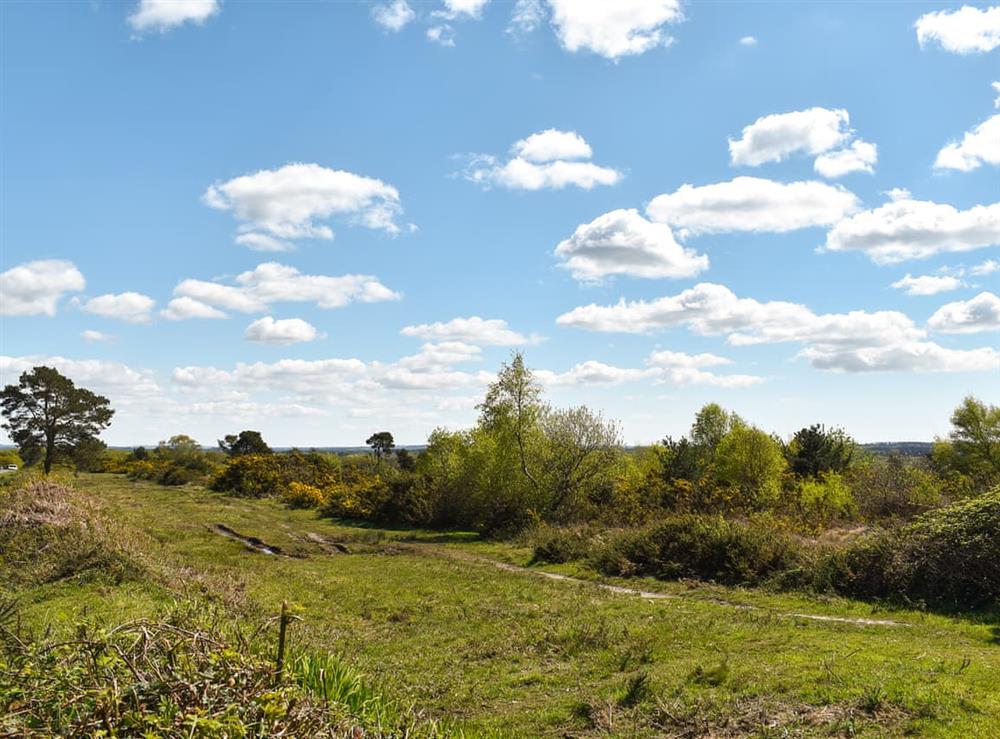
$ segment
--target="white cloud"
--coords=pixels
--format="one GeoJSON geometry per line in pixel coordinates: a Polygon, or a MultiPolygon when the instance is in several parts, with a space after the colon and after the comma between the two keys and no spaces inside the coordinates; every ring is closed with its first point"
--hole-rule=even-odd
{"type": "Polygon", "coordinates": [[[562,131],[555,129],[547,129],[515,142],[512,148],[513,153],[518,157],[534,163],[541,163],[559,160],[567,160],[588,159],[592,158],[592,149],[583,137],[574,131],[562,131]]]}
{"type": "Polygon", "coordinates": [[[928,321],[928,325],[932,330],[945,333],[971,333],[1000,330],[1000,296],[985,291],[966,301],[958,301],[946,304],[937,310],[928,321]]]}
{"type": "Polygon", "coordinates": [[[455,38],[453,28],[448,24],[441,25],[433,26],[426,30],[426,38],[430,41],[445,47],[455,47],[455,38]]]}
{"type": "Polygon", "coordinates": [[[394,0],[390,3],[377,5],[372,8],[372,16],[377,23],[388,30],[394,32],[398,32],[416,18],[416,14],[406,0],[394,0]]]}
{"type": "Polygon", "coordinates": [[[537,190],[542,189],[560,189],[571,185],[589,190],[598,185],[614,185],[622,179],[622,173],[612,168],[600,166],[588,161],[592,154],[591,146],[577,132],[547,129],[515,142],[511,149],[513,155],[505,163],[492,155],[477,154],[472,156],[463,174],[468,180],[488,187],[494,185],[511,189],[537,190]]]}
{"type": "Polygon", "coordinates": [[[740,140],[729,139],[730,158],[733,165],[757,166],[765,163],[781,161],[791,154],[799,152],[814,155],[828,151],[846,142],[851,136],[848,111],[841,109],[832,110],[820,107],[814,107],[806,110],[763,116],[744,128],[740,140]]]}
{"type": "Polygon", "coordinates": [[[164,32],[188,22],[201,24],[221,10],[221,3],[217,0],[141,0],[134,10],[128,17],[128,22],[135,32],[140,34],[152,30],[164,32]]]}
{"type": "Polygon", "coordinates": [[[36,366],[42,365],[52,367],[70,378],[77,384],[109,397],[113,406],[117,406],[118,401],[126,401],[160,395],[161,391],[151,371],[134,369],[118,362],[99,360],[73,359],[57,356],[30,355],[18,357],[0,356],[0,376],[13,379],[36,366]]]}
{"type": "Polygon", "coordinates": [[[673,193],[656,196],[647,207],[647,215],[652,219],[695,234],[744,231],[765,232],[784,232],[797,229],[834,224],[858,209],[859,203],[856,195],[841,187],[813,181],[782,183],[754,177],[737,177],[730,181],[702,186],[683,185],[673,193]]]}
{"type": "Polygon", "coordinates": [[[914,200],[906,193],[880,207],[859,213],[836,224],[827,234],[825,249],[831,251],[861,250],[877,263],[890,264],[912,259],[920,259],[943,253],[968,251],[988,246],[1000,244],[1000,203],[989,205],[978,205],[963,211],[946,204],[914,200]]]}
{"type": "MultiPolygon", "coordinates": [[[[779,301],[760,302],[752,299],[739,299],[725,286],[703,283],[677,295],[652,301],[621,302],[610,306],[582,306],[559,317],[556,323],[597,331],[645,333],[683,325],[700,335],[726,335],[728,343],[735,346],[764,343],[797,342],[806,345],[799,355],[808,358],[817,369],[851,372],[874,371],[983,371],[997,368],[1000,354],[991,348],[952,350],[925,340],[925,332],[904,314],[893,311],[854,311],[838,314],[816,314],[803,305],[779,301]]],[[[699,365],[675,359],[673,355],[667,353],[666,358],[680,371],[697,370],[699,365]]],[[[719,360],[711,355],[697,355],[706,358],[700,366],[709,366],[719,360]]],[[[979,326],[985,321],[981,318],[972,322],[979,326]]],[[[965,328],[966,333],[984,328],[965,328]]]]}
{"type": "Polygon", "coordinates": [[[938,169],[952,169],[966,172],[974,170],[984,164],[1000,165],[1000,113],[989,118],[964,135],[961,141],[949,143],[938,152],[934,166],[938,169]]]}
{"type": "Polygon", "coordinates": [[[85,278],[71,261],[48,259],[32,261],[16,266],[0,274],[0,315],[55,315],[59,301],[65,293],[82,291],[85,287],[85,278]]]}
{"type": "Polygon", "coordinates": [[[991,85],[998,96],[994,101],[994,108],[1000,108],[1000,81],[991,83],[991,85]]]}
{"type": "Polygon", "coordinates": [[[112,341],[114,337],[108,334],[95,330],[88,329],[81,332],[81,337],[88,342],[95,342],[95,343],[112,341]]]}
{"type": "Polygon", "coordinates": [[[160,312],[161,316],[169,320],[206,319],[223,319],[228,317],[226,313],[207,304],[189,297],[178,297],[171,300],[167,307],[160,312]]]}
{"type": "Polygon", "coordinates": [[[482,15],[483,11],[490,0],[441,0],[445,10],[435,11],[435,14],[450,20],[466,17],[474,19],[479,19],[482,15]]]}
{"type": "Polygon", "coordinates": [[[982,9],[964,5],[960,9],[948,11],[936,11],[924,14],[915,23],[918,42],[922,48],[935,42],[948,52],[960,54],[986,53],[1000,46],[1000,6],[982,9]]]}
{"type": "Polygon", "coordinates": [[[996,260],[988,259],[977,265],[973,266],[970,270],[970,274],[977,276],[985,276],[997,272],[1000,268],[1000,263],[996,260]]]}
{"type": "Polygon", "coordinates": [[[958,277],[947,275],[925,275],[914,277],[908,273],[902,278],[892,283],[891,287],[905,290],[908,295],[919,296],[928,296],[958,289],[964,284],[958,277]]]}
{"type": "Polygon", "coordinates": [[[726,286],[710,283],[700,283],[678,294],[649,301],[622,301],[610,306],[589,305],[579,307],[558,317],[557,323],[595,331],[633,333],[647,333],[685,325],[699,335],[727,335],[729,344],[742,345],[795,341],[850,345],[880,344],[889,341],[916,340],[925,335],[906,315],[893,311],[868,312],[857,311],[841,314],[816,314],[804,305],[782,301],[761,302],[750,298],[739,298],[726,286]]]}
{"type": "Polygon", "coordinates": [[[341,276],[307,275],[292,267],[273,262],[259,264],[255,269],[238,274],[233,285],[187,278],[174,288],[175,296],[196,301],[175,306],[173,300],[168,310],[174,308],[172,317],[223,317],[216,315],[197,315],[204,310],[197,303],[215,308],[249,313],[266,311],[269,305],[279,302],[313,302],[320,308],[337,308],[356,301],[367,303],[396,300],[402,297],[371,276],[350,274],[341,276]]]}
{"type": "Polygon", "coordinates": [[[511,329],[505,321],[500,319],[486,319],[476,316],[466,318],[460,317],[444,322],[406,326],[401,330],[401,334],[426,340],[441,342],[460,342],[475,345],[515,346],[536,343],[540,340],[536,335],[526,336],[511,329]]]}
{"type": "Polygon", "coordinates": [[[106,294],[88,300],[81,305],[82,310],[97,315],[133,323],[144,323],[149,321],[156,302],[150,297],[139,293],[129,291],[118,294],[106,294]]]}
{"type": "Polygon", "coordinates": [[[649,278],[672,278],[691,277],[708,268],[708,257],[682,247],[675,240],[669,226],[648,221],[634,209],[622,209],[605,213],[589,223],[578,226],[571,237],[561,242],[554,251],[575,279],[586,282],[598,281],[607,276],[620,274],[649,278]]]}
{"type": "Polygon", "coordinates": [[[692,385],[707,385],[726,388],[746,387],[763,382],[766,378],[749,375],[719,375],[701,368],[730,364],[730,360],[711,354],[690,355],[671,351],[657,351],[648,356],[645,368],[623,368],[592,360],[580,363],[568,370],[560,373],[547,370],[535,370],[535,376],[542,385],[549,387],[613,385],[649,379],[658,384],[668,384],[677,386],[692,385]]]}
{"type": "Polygon", "coordinates": [[[739,43],[744,46],[755,46],[759,43],[756,37],[749,35],[740,38],[739,43]]]}
{"type": "Polygon", "coordinates": [[[545,12],[541,0],[516,0],[507,29],[507,33],[518,34],[528,34],[533,32],[541,25],[545,18],[545,12]]]}
{"type": "Polygon", "coordinates": [[[320,335],[315,327],[306,321],[298,318],[275,320],[272,316],[267,316],[250,323],[245,331],[244,336],[247,340],[254,342],[275,345],[287,345],[315,340],[320,335]]]}
{"type": "Polygon", "coordinates": [[[818,369],[840,372],[986,372],[1000,370],[1000,353],[989,347],[966,350],[959,350],[942,347],[932,342],[910,342],[881,347],[877,346],[848,349],[825,347],[808,347],[801,353],[818,369]]]}
{"type": "Polygon", "coordinates": [[[853,172],[859,172],[874,173],[874,166],[877,162],[877,148],[875,144],[859,139],[852,142],[848,147],[838,150],[825,153],[817,157],[814,163],[814,171],[827,178],[837,178],[853,172]]]}
{"type": "Polygon", "coordinates": [[[379,180],[340,170],[329,169],[313,163],[292,163],[275,170],[263,170],[211,185],[201,198],[206,205],[221,210],[230,210],[240,223],[238,240],[252,248],[272,250],[285,247],[285,240],[305,238],[334,239],[333,230],[324,222],[335,216],[347,216],[350,222],[395,234],[400,231],[394,220],[402,212],[397,189],[379,180]]]}
{"type": "Polygon", "coordinates": [[[608,59],[616,60],[624,56],[641,54],[659,46],[667,46],[673,40],[664,27],[684,20],[679,0],[616,0],[612,2],[581,0],[549,0],[552,14],[552,24],[558,39],[563,47],[570,52],[590,51],[608,59]]]}
{"type": "Polygon", "coordinates": [[[234,239],[235,243],[245,246],[254,251],[267,252],[281,252],[294,250],[294,244],[288,241],[276,238],[267,234],[258,232],[248,232],[239,234],[234,239]]]}

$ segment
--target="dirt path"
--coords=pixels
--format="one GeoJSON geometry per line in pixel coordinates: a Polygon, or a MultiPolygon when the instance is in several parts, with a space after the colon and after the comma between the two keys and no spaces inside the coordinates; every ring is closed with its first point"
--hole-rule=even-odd
{"type": "MultiPolygon", "coordinates": [[[[506,572],[543,578],[575,585],[590,587],[621,595],[634,596],[651,600],[670,600],[685,599],[684,595],[645,590],[584,579],[511,564],[485,557],[444,547],[427,544],[415,544],[411,542],[412,551],[419,553],[423,550],[437,555],[456,560],[488,564],[506,572]]],[[[786,618],[796,618],[813,621],[850,624],[859,626],[908,627],[908,623],[885,619],[878,619],[779,611],[759,606],[737,603],[720,598],[713,598],[708,599],[716,604],[741,610],[763,612],[786,618]]]]}

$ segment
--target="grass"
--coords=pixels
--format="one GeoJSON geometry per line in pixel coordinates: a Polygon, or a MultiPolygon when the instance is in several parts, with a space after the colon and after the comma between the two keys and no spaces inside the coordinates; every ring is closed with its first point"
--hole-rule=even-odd
{"type": "MultiPolygon", "coordinates": [[[[498,569],[489,559],[527,565],[532,551],[463,534],[370,528],[322,519],[312,511],[288,510],[275,502],[229,498],[192,486],[170,489],[109,475],[83,475],[74,482],[122,525],[136,531],[158,576],[123,584],[55,582],[21,591],[22,612],[34,625],[66,628],[82,618],[111,622],[152,612],[173,594],[216,599],[233,612],[274,613],[283,599],[303,607],[303,620],[291,630],[295,648],[332,651],[392,695],[474,735],[543,736],[919,736],[987,737],[1000,735],[1000,653],[995,626],[985,618],[955,618],[898,609],[880,611],[868,603],[702,585],[629,580],[627,584],[678,596],[655,600],[611,593],[592,585],[558,581],[498,569]],[[243,535],[255,537],[291,556],[266,556],[209,529],[220,523],[243,535]],[[879,627],[804,619],[795,613],[891,619],[904,625],[879,627]],[[345,544],[350,554],[334,554],[321,540],[345,544]]],[[[570,565],[545,570],[580,575],[570,565]]]]}

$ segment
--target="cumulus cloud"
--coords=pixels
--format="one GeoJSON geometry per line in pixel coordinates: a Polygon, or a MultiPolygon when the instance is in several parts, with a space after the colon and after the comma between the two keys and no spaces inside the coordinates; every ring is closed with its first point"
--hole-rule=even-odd
{"type": "Polygon", "coordinates": [[[416,14],[406,0],[394,0],[390,3],[373,6],[372,15],[375,21],[384,28],[393,32],[398,32],[416,18],[416,14]]]}
{"type": "Polygon", "coordinates": [[[997,272],[1000,268],[1000,263],[996,260],[988,259],[977,265],[973,266],[970,270],[970,274],[977,276],[985,276],[997,272]]]}
{"type": "Polygon", "coordinates": [[[461,342],[473,345],[515,346],[536,343],[541,339],[537,335],[526,336],[510,328],[505,320],[497,319],[484,319],[478,316],[459,317],[449,321],[406,326],[401,331],[402,335],[438,342],[461,342]]]}
{"type": "Polygon", "coordinates": [[[226,313],[207,304],[189,297],[179,297],[171,300],[165,309],[160,312],[161,316],[169,320],[206,319],[222,319],[228,317],[226,313]]]}
{"type": "Polygon", "coordinates": [[[535,375],[539,382],[546,387],[589,386],[606,384],[614,385],[649,379],[658,384],[668,384],[677,386],[692,385],[707,385],[725,388],[747,387],[765,381],[763,377],[734,374],[722,375],[702,369],[731,363],[728,359],[710,354],[689,355],[684,353],[668,351],[653,352],[647,359],[645,368],[622,368],[594,360],[589,360],[578,364],[563,373],[546,370],[536,370],[535,375]]]}
{"type": "Polygon", "coordinates": [[[322,308],[338,308],[355,301],[364,303],[398,300],[401,295],[389,289],[372,276],[351,274],[339,276],[313,275],[303,274],[293,267],[269,261],[238,275],[232,285],[216,281],[185,279],[174,288],[176,298],[167,308],[169,318],[209,318],[224,317],[223,310],[232,310],[245,313],[265,312],[271,304],[281,302],[311,302],[322,308]],[[212,308],[215,312],[206,311],[205,306],[212,308]],[[189,299],[179,303],[180,298],[189,299]]]}
{"type": "Polygon", "coordinates": [[[739,39],[739,43],[744,46],[757,46],[758,42],[757,38],[751,35],[747,35],[749,36],[744,36],[739,39]]]}
{"type": "Polygon", "coordinates": [[[306,321],[298,318],[275,320],[272,316],[267,316],[250,323],[245,331],[244,336],[248,341],[273,345],[287,345],[315,340],[320,335],[315,327],[306,321]]]}
{"type": "Polygon", "coordinates": [[[946,304],[937,310],[928,321],[928,325],[932,330],[944,333],[973,333],[1000,330],[1000,297],[990,292],[985,291],[966,301],[958,301],[946,304]]]}
{"type": "Polygon", "coordinates": [[[237,241],[253,248],[271,250],[286,249],[288,239],[333,239],[334,233],[326,221],[335,216],[345,216],[349,222],[395,234],[400,230],[395,221],[402,211],[397,189],[379,180],[345,171],[326,168],[314,163],[292,163],[275,170],[263,170],[211,185],[202,196],[203,202],[212,208],[231,211],[240,223],[237,241]]]}
{"type": "Polygon", "coordinates": [[[425,35],[428,40],[444,47],[455,47],[455,42],[454,29],[448,24],[442,24],[427,28],[425,35]]]}
{"type": "Polygon", "coordinates": [[[902,278],[892,283],[891,287],[904,290],[908,295],[919,296],[929,296],[957,289],[963,285],[960,278],[950,275],[923,275],[914,277],[908,273],[902,278]]]}
{"type": "Polygon", "coordinates": [[[570,185],[589,190],[598,185],[614,185],[623,177],[622,173],[612,168],[600,166],[588,161],[593,154],[590,145],[577,132],[547,129],[516,142],[511,148],[511,156],[505,163],[493,155],[483,154],[472,155],[463,174],[465,178],[480,185],[529,190],[550,189],[561,189],[570,185]]]}
{"type": "Polygon", "coordinates": [[[118,294],[106,294],[88,300],[81,304],[81,309],[92,314],[133,323],[144,323],[149,321],[156,302],[150,297],[139,293],[129,291],[118,294]]]}
{"type": "Polygon", "coordinates": [[[201,24],[221,10],[220,0],[141,0],[128,18],[128,23],[138,35],[150,31],[165,32],[175,27],[188,23],[201,24]]]}
{"type": "Polygon", "coordinates": [[[1000,46],[1000,6],[980,9],[970,6],[964,6],[959,9],[929,12],[919,17],[915,24],[918,42],[922,48],[935,43],[946,51],[958,54],[986,53],[1000,46]]]}
{"type": "MultiPolygon", "coordinates": [[[[753,299],[739,298],[723,285],[703,283],[677,294],[652,301],[623,301],[611,306],[590,305],[579,307],[559,317],[556,323],[595,331],[647,333],[684,325],[699,335],[725,335],[729,344],[737,346],[766,343],[795,342],[806,345],[801,352],[816,368],[845,371],[976,371],[993,368],[999,355],[993,349],[951,350],[926,341],[926,332],[905,315],[895,311],[853,311],[837,314],[816,314],[804,305],[781,301],[761,302],[753,299]]],[[[692,369],[681,365],[678,369],[692,369]]]]}
{"type": "Polygon", "coordinates": [[[895,199],[877,208],[858,213],[837,223],[827,234],[825,249],[831,251],[864,251],[875,263],[886,264],[930,257],[940,253],[963,252],[1000,244],[1000,203],[975,206],[966,210],[959,210],[950,205],[915,200],[905,191],[894,195],[895,199]]]}
{"type": "Polygon", "coordinates": [[[859,139],[852,142],[848,147],[835,151],[824,153],[817,157],[814,163],[815,171],[826,178],[833,179],[855,172],[874,173],[874,166],[877,162],[877,148],[875,144],[859,139]]]}
{"type": "Polygon", "coordinates": [[[785,232],[803,228],[832,225],[859,208],[859,201],[853,193],[841,187],[813,181],[782,183],[766,179],[743,176],[730,181],[701,186],[684,184],[673,193],[656,196],[648,205],[647,214],[651,219],[694,234],[747,231],[756,232],[785,232]]]}
{"type": "Polygon", "coordinates": [[[55,315],[59,301],[65,293],[82,291],[85,287],[85,279],[73,263],[65,260],[48,259],[31,261],[14,267],[0,274],[0,315],[55,315]]]}
{"type": "Polygon", "coordinates": [[[848,349],[825,347],[808,347],[801,353],[818,369],[840,372],[986,372],[1000,370],[1000,353],[989,347],[966,350],[946,348],[932,342],[910,342],[880,347],[876,346],[848,349]]]}
{"type": "Polygon", "coordinates": [[[484,9],[488,4],[490,0],[442,0],[443,9],[434,12],[434,14],[451,20],[458,19],[464,17],[476,19],[481,17],[484,9]]]}
{"type": "Polygon", "coordinates": [[[111,341],[114,337],[108,334],[95,330],[88,329],[81,332],[81,338],[89,342],[101,343],[111,341]]]}
{"type": "Polygon", "coordinates": [[[554,252],[575,279],[585,282],[594,282],[611,275],[626,275],[649,278],[673,278],[692,277],[709,267],[708,257],[682,247],[675,240],[668,225],[649,222],[634,209],[622,209],[606,213],[588,223],[579,226],[571,237],[559,243],[554,252]]]}
{"type": "Polygon", "coordinates": [[[87,359],[74,359],[57,356],[32,355],[19,357],[7,356],[0,356],[0,374],[4,377],[16,377],[38,365],[51,366],[70,378],[77,384],[109,397],[114,401],[129,401],[139,398],[147,398],[159,395],[161,390],[151,371],[134,369],[119,362],[87,359]]]}
{"type": "Polygon", "coordinates": [[[832,110],[820,107],[814,107],[806,110],[763,116],[744,128],[740,140],[729,139],[730,160],[733,165],[757,166],[765,163],[781,161],[792,154],[801,152],[814,155],[829,151],[847,141],[851,134],[848,111],[841,109],[832,110]]]}
{"type": "Polygon", "coordinates": [[[552,24],[560,44],[570,52],[589,51],[611,60],[617,60],[625,56],[642,54],[654,48],[668,45],[673,40],[665,28],[684,20],[680,0],[616,0],[612,2],[582,2],[578,0],[549,0],[552,24]]]}
{"type": "Polygon", "coordinates": [[[1000,113],[987,119],[972,130],[965,133],[961,141],[949,143],[938,152],[934,165],[938,169],[951,169],[966,172],[976,169],[984,164],[1000,165],[1000,113]]]}

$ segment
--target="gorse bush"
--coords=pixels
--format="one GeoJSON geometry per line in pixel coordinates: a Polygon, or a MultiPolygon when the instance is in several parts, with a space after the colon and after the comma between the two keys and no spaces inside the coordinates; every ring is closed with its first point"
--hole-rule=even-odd
{"type": "Polygon", "coordinates": [[[643,529],[622,531],[613,535],[591,555],[591,561],[597,570],[606,574],[651,576],[663,579],[698,578],[726,584],[755,584],[798,570],[808,556],[802,545],[772,519],[766,516],[755,516],[746,521],[731,521],[719,515],[681,514],[668,517],[643,529]]]}

